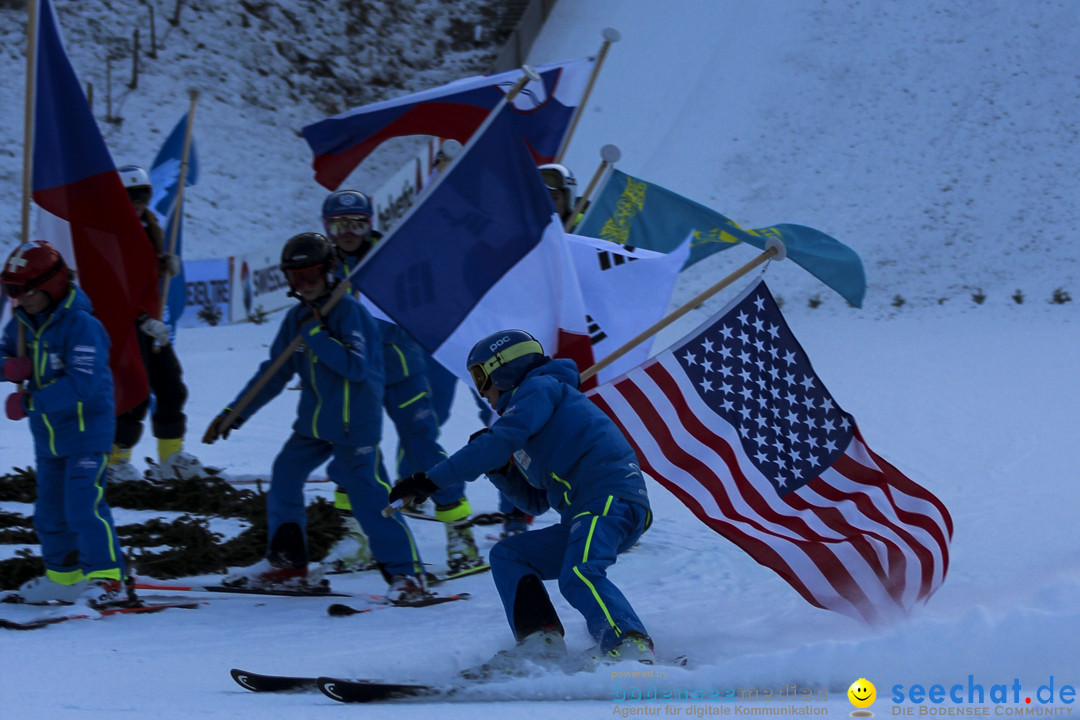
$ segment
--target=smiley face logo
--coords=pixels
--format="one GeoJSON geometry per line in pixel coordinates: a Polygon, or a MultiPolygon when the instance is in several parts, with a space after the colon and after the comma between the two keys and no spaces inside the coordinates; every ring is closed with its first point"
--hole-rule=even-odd
{"type": "Polygon", "coordinates": [[[868,716],[872,717],[874,713],[864,710],[873,704],[876,698],[876,688],[872,683],[864,678],[860,678],[849,687],[848,692],[849,701],[861,711],[852,712],[851,716],[868,716]]]}

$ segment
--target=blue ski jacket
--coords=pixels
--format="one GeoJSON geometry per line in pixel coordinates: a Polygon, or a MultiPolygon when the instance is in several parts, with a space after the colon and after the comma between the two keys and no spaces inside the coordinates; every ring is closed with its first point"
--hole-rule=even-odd
{"type": "Polygon", "coordinates": [[[245,395],[299,333],[304,342],[273,374],[240,415],[241,420],[246,420],[281,392],[293,375],[300,375],[301,390],[294,430],[298,434],[335,443],[356,446],[377,444],[381,437],[383,381],[383,367],[379,343],[380,336],[374,320],[356,299],[346,293],[320,322],[316,321],[308,308],[301,303],[288,311],[270,348],[270,358],[263,362],[232,405],[245,395]]]}
{"type": "Polygon", "coordinates": [[[500,416],[490,429],[427,472],[432,481],[442,488],[454,482],[473,480],[483,472],[519,508],[535,516],[550,508],[559,512],[564,523],[578,514],[604,505],[611,496],[650,508],[646,488],[634,451],[616,425],[578,389],[579,375],[576,365],[568,359],[550,360],[528,372],[516,389],[502,394],[496,406],[500,416]]]}
{"type": "Polygon", "coordinates": [[[19,324],[25,326],[26,352],[33,362],[33,371],[25,387],[31,395],[25,404],[38,457],[61,457],[96,452],[110,452],[115,426],[113,377],[109,365],[110,340],[101,322],[94,316],[90,299],[81,288],[72,285],[64,298],[42,313],[31,315],[17,307],[0,340],[0,357],[5,361],[17,354],[19,324]]]}

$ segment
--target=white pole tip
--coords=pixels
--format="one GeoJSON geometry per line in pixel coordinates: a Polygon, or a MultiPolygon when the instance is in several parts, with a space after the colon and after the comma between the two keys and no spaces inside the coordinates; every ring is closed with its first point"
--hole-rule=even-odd
{"type": "Polygon", "coordinates": [[[786,247],[780,239],[774,237],[770,237],[766,240],[765,247],[766,251],[773,248],[777,249],[777,253],[773,259],[779,261],[786,259],[786,247]]]}
{"type": "Polygon", "coordinates": [[[609,164],[617,163],[621,158],[621,153],[618,147],[612,144],[607,144],[602,147],[600,152],[602,160],[609,164]]]}

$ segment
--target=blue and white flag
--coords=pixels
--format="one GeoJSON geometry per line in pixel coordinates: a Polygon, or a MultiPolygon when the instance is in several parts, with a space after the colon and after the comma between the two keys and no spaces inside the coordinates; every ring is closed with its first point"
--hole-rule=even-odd
{"type": "MultiPolygon", "coordinates": [[[[184,113],[156,155],[149,173],[153,190],[150,206],[156,214],[164,231],[164,250],[168,251],[172,242],[173,215],[177,198],[188,115],[184,113]]],[[[169,297],[163,300],[165,304],[164,320],[173,331],[186,306],[186,284],[182,261],[181,270],[169,283],[169,297]]],[[[189,148],[188,167],[185,179],[185,187],[192,187],[198,182],[199,166],[193,136],[189,148]]],[[[182,259],[182,235],[183,215],[181,206],[173,252],[182,259]]]]}
{"type": "Polygon", "coordinates": [[[368,301],[403,328],[444,367],[471,383],[466,368],[467,355],[477,340],[503,329],[520,328],[537,337],[548,355],[573,358],[582,370],[593,363],[583,299],[562,227],[509,105],[505,104],[491,113],[453,163],[350,278],[368,301]]]}

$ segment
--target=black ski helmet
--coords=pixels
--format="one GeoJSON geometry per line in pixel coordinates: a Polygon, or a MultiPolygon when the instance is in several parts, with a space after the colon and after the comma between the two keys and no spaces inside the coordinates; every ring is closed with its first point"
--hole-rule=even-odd
{"type": "Polygon", "coordinates": [[[295,235],[289,239],[283,247],[280,266],[282,270],[305,268],[322,264],[327,266],[328,270],[333,268],[336,258],[333,246],[325,236],[319,233],[308,232],[295,235]]]}
{"type": "Polygon", "coordinates": [[[291,289],[297,292],[296,278],[298,271],[310,268],[321,268],[322,275],[329,281],[337,260],[336,253],[332,244],[323,234],[308,232],[295,235],[286,242],[282,251],[280,268],[285,275],[291,289]]]}

